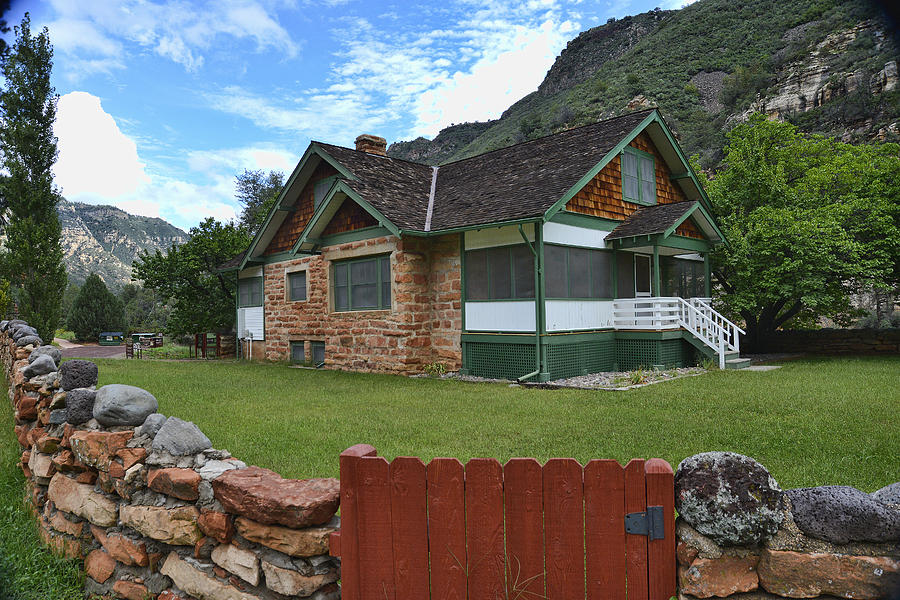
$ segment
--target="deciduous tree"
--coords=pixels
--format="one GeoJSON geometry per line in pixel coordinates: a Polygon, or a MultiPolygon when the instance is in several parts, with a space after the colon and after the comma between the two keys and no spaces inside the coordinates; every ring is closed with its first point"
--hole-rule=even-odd
{"type": "Polygon", "coordinates": [[[900,281],[900,148],[895,144],[853,146],[820,136],[804,136],[791,124],[769,121],[759,114],[729,132],[723,168],[707,185],[710,197],[730,245],[719,247],[713,255],[713,272],[728,313],[745,321],[751,346],[758,346],[768,334],[789,323],[810,324],[823,315],[844,323],[852,316],[850,294],[863,289],[895,289],[900,281]]]}
{"type": "Polygon", "coordinates": [[[277,171],[271,171],[267,174],[262,170],[246,170],[236,177],[236,198],[244,206],[238,223],[247,229],[252,237],[264,221],[272,205],[282,190],[284,174],[277,171]]]}
{"type": "Polygon", "coordinates": [[[10,53],[4,57],[2,68],[5,84],[0,95],[0,146],[4,174],[0,180],[0,194],[8,216],[6,251],[2,258],[3,272],[10,282],[20,315],[38,330],[40,337],[49,342],[52,338],[60,317],[60,301],[67,282],[60,244],[60,226],[56,211],[59,195],[54,183],[51,169],[57,157],[56,138],[53,133],[57,96],[50,82],[53,52],[46,27],[38,36],[32,36],[27,12],[21,24],[16,27],[16,39],[10,53]]]}
{"type": "Polygon", "coordinates": [[[155,290],[163,297],[173,299],[172,311],[167,324],[167,330],[174,334],[185,334],[233,328],[235,316],[235,295],[236,279],[233,273],[218,272],[217,267],[248,247],[250,239],[245,229],[232,223],[223,224],[209,217],[197,227],[191,228],[189,241],[179,246],[172,245],[167,254],[142,252],[133,264],[133,279],[143,281],[144,287],[155,290]]]}

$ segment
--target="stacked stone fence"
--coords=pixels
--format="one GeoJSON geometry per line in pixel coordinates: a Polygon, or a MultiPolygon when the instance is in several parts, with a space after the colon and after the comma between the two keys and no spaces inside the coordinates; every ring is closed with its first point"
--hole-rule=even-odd
{"type": "Polygon", "coordinates": [[[98,367],[90,361],[72,360],[62,363],[58,348],[42,345],[37,333],[23,321],[0,321],[0,355],[9,384],[9,395],[15,410],[15,434],[24,450],[19,464],[26,476],[27,500],[38,522],[40,536],[55,554],[84,560],[86,594],[137,600],[282,600],[286,598],[339,599],[339,560],[328,555],[328,538],[338,525],[339,482],[335,479],[288,480],[269,470],[246,465],[224,450],[213,449],[210,440],[192,423],[157,413],[157,401],[148,391],[116,383],[97,388],[98,367]]]}
{"type": "MultiPolygon", "coordinates": [[[[75,359],[62,363],[59,349],[45,345],[25,321],[0,321],[0,354],[15,411],[15,433],[23,449],[20,465],[26,477],[27,499],[37,520],[41,537],[54,553],[84,560],[86,594],[141,600],[281,600],[287,598],[340,599],[340,561],[329,555],[329,537],[338,530],[339,481],[335,479],[288,480],[269,470],[246,465],[226,451],[213,449],[210,440],[192,423],[157,413],[157,400],[146,390],[114,383],[97,388],[98,370],[94,363],[75,359]]],[[[732,600],[778,600],[790,598],[900,599],[900,481],[871,494],[843,485],[782,491],[768,471],[753,459],[729,452],[711,452],[686,458],[675,471],[674,502],[679,515],[675,526],[678,600],[721,598],[732,600]]]]}
{"type": "Polygon", "coordinates": [[[759,350],[765,352],[778,352],[828,354],[900,354],[900,329],[821,329],[817,330],[793,330],[777,331],[761,340],[759,350]]]}

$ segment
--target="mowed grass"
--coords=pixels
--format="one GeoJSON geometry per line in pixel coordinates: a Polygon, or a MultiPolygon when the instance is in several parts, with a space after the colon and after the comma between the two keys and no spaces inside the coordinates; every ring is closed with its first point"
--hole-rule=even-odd
{"type": "MultiPolygon", "coordinates": [[[[83,578],[79,561],[56,558],[47,551],[40,540],[36,522],[25,503],[24,475],[16,465],[22,453],[13,431],[13,412],[9,402],[4,398],[0,403],[0,485],[0,598],[7,600],[80,600],[84,597],[83,578]]],[[[7,386],[0,381],[0,389],[5,397],[7,386]]]]}
{"type": "Polygon", "coordinates": [[[159,399],[161,412],[196,422],[218,448],[226,448],[246,462],[273,469],[287,477],[338,476],[338,453],[356,443],[372,443],[382,456],[457,457],[495,457],[502,461],[518,456],[531,456],[543,461],[551,457],[573,457],[584,463],[593,458],[614,458],[623,463],[632,457],[663,457],[674,466],[688,455],[711,450],[735,451],[758,459],[785,488],[833,484],[850,485],[871,492],[900,478],[900,356],[883,357],[827,358],[785,362],[780,370],[768,372],[718,371],[625,392],[533,389],[490,384],[289,368],[285,365],[213,361],[179,362],[100,360],[100,384],[124,383],[146,388],[159,399]]]}

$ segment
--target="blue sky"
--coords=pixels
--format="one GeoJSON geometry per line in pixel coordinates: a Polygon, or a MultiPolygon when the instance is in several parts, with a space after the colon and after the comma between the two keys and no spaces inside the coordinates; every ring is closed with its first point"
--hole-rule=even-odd
{"type": "Polygon", "coordinates": [[[6,21],[13,26],[29,10],[34,32],[47,25],[54,48],[53,82],[60,96],[56,129],[60,147],[55,180],[68,200],[115,205],[131,213],[161,217],[186,230],[208,216],[227,221],[240,212],[234,197],[234,177],[245,169],[277,169],[289,174],[311,139],[349,146],[359,133],[375,133],[391,142],[433,135],[449,124],[495,118],[512,103],[536,88],[557,55],[577,33],[615,18],[660,7],[677,9],[685,0],[575,0],[392,2],[341,0],[14,0],[6,21]]]}

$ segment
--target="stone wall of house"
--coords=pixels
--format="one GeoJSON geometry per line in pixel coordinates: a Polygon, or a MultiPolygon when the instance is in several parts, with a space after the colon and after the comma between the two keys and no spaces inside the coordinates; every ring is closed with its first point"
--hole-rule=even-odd
{"type": "Polygon", "coordinates": [[[711,452],[691,456],[680,463],[675,476],[676,507],[679,513],[676,526],[679,600],[726,598],[734,600],[780,600],[784,598],[840,598],[897,600],[900,590],[900,482],[869,494],[848,486],[828,486],[782,491],[768,471],[753,459],[733,453],[711,452]]]}
{"type": "Polygon", "coordinates": [[[60,364],[60,350],[45,345],[23,321],[1,321],[0,326],[0,355],[15,411],[15,433],[23,449],[20,465],[26,477],[28,502],[38,522],[41,538],[55,553],[84,560],[86,594],[135,600],[282,600],[286,598],[339,599],[340,561],[328,555],[328,537],[338,527],[339,482],[335,479],[288,480],[269,470],[247,465],[223,450],[216,450],[195,424],[157,413],[157,400],[143,389],[110,383],[97,389],[98,369],[92,361],[72,360],[60,364]]]}
{"type": "Polygon", "coordinates": [[[309,356],[309,342],[325,342],[325,368],[351,369],[357,371],[408,374],[422,373],[424,365],[442,361],[450,371],[461,367],[461,297],[459,243],[458,236],[451,235],[435,239],[384,237],[325,247],[320,255],[265,265],[264,272],[265,359],[274,361],[289,360],[291,343],[304,342],[309,356]],[[330,272],[332,261],[390,253],[392,281],[392,310],[336,312],[332,308],[330,272]],[[288,301],[287,274],[303,268],[307,273],[307,301],[288,301]]]}
{"type": "Polygon", "coordinates": [[[819,330],[799,330],[777,331],[772,335],[765,338],[761,343],[765,352],[807,352],[819,354],[900,354],[900,329],[821,329],[819,330]]]}

